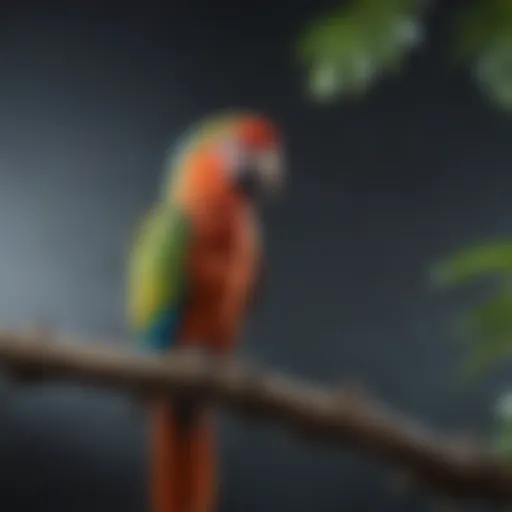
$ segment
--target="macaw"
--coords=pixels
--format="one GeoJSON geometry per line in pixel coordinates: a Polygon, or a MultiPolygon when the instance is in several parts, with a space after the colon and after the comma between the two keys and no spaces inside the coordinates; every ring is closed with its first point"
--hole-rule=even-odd
{"type": "MultiPolygon", "coordinates": [[[[284,169],[282,137],[276,124],[262,114],[236,112],[210,117],[186,135],[179,149],[168,162],[161,195],[137,231],[129,262],[128,313],[133,332],[148,348],[162,355],[176,347],[186,347],[222,357],[233,353],[260,284],[264,260],[262,237],[258,215],[261,200],[273,195],[282,188],[284,169]]],[[[215,427],[212,413],[199,405],[187,408],[186,404],[166,400],[152,405],[149,413],[150,499],[152,512],[212,512],[216,508],[218,481],[215,445],[215,427]]]]}

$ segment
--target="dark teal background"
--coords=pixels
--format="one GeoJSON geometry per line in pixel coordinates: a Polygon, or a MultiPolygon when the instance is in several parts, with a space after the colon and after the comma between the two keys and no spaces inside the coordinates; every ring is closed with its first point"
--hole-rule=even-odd
{"type": "MultiPolygon", "coordinates": [[[[512,225],[511,118],[487,106],[465,73],[444,60],[441,31],[435,32],[431,47],[417,53],[400,80],[386,80],[361,103],[322,108],[306,102],[300,88],[300,75],[291,58],[292,43],[303,20],[320,8],[320,2],[295,2],[294,8],[265,0],[257,3],[211,2],[167,2],[169,6],[75,2],[76,7],[1,3],[0,12],[0,325],[18,329],[42,322],[87,339],[124,339],[123,276],[128,240],[136,221],[156,197],[165,150],[190,123],[218,109],[237,105],[264,110],[281,122],[287,136],[291,176],[286,199],[265,214],[269,259],[268,296],[251,323],[242,354],[325,384],[354,380],[394,406],[444,430],[474,429],[482,433],[490,418],[490,402],[506,381],[506,370],[474,387],[458,388],[453,378],[463,353],[446,332],[463,294],[442,295],[428,288],[426,266],[452,249],[488,236],[509,234],[512,225]]],[[[145,509],[145,418],[133,415],[125,398],[69,386],[21,390],[9,398],[0,421],[0,508],[9,512],[139,512],[145,509]]],[[[345,451],[308,445],[272,427],[245,424],[225,415],[222,433],[223,467],[222,512],[430,511],[431,502],[423,492],[400,498],[388,491],[389,468],[345,451]]]]}

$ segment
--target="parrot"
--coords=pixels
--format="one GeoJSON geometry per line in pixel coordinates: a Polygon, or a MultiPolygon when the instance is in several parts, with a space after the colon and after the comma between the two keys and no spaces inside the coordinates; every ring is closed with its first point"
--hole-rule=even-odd
{"type": "MultiPolygon", "coordinates": [[[[195,350],[216,358],[232,357],[239,342],[247,319],[254,307],[266,271],[261,214],[262,206],[282,191],[285,174],[283,139],[280,128],[268,115],[253,112],[234,111],[215,114],[191,127],[180,140],[177,150],[169,152],[164,168],[164,180],[156,200],[136,230],[128,264],[128,316],[132,332],[141,345],[158,356],[164,356],[176,349],[195,350]]],[[[219,483],[218,454],[216,448],[216,426],[214,414],[204,405],[187,405],[182,399],[153,399],[148,405],[149,499],[151,512],[213,512],[217,507],[219,483]]]]}

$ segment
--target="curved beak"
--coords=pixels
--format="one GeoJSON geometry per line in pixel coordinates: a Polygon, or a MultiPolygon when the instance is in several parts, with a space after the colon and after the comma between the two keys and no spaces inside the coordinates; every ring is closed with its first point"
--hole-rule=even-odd
{"type": "Polygon", "coordinates": [[[276,148],[264,151],[257,155],[256,160],[256,172],[257,174],[265,195],[269,195],[274,197],[278,195],[283,191],[285,184],[285,165],[283,152],[276,148]]]}
{"type": "Polygon", "coordinates": [[[238,188],[248,197],[259,200],[278,196],[284,187],[285,170],[284,167],[284,160],[282,152],[276,148],[255,152],[247,158],[238,168],[236,175],[236,183],[238,188]]]}

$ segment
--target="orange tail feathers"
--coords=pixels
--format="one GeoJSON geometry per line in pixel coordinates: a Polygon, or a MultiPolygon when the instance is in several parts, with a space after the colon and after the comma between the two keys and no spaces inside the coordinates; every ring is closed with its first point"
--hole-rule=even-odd
{"type": "Polygon", "coordinates": [[[151,413],[150,450],[151,512],[215,512],[217,497],[217,475],[215,445],[215,431],[212,420],[206,413],[200,412],[188,418],[184,418],[166,402],[157,405],[151,413]]]}

